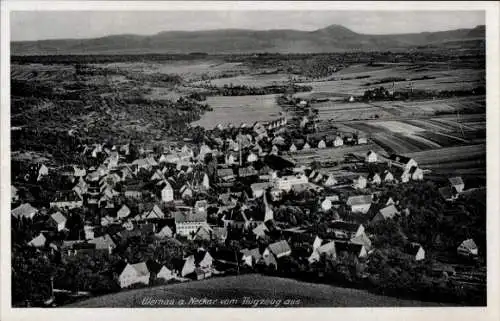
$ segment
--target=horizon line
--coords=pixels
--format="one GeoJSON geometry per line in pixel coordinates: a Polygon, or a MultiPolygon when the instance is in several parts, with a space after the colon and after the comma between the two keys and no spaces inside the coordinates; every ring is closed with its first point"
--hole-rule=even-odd
{"type": "Polygon", "coordinates": [[[275,31],[295,31],[308,33],[317,32],[317,31],[332,27],[338,27],[343,28],[360,35],[374,36],[395,35],[402,35],[419,34],[450,31],[468,29],[474,29],[480,27],[486,27],[486,24],[480,24],[466,28],[443,29],[430,31],[411,32],[393,33],[364,33],[353,31],[352,29],[340,24],[331,24],[324,27],[312,30],[283,28],[271,29],[236,28],[201,29],[183,30],[164,30],[156,32],[157,33],[143,34],[126,33],[120,34],[114,33],[101,36],[76,38],[46,38],[27,40],[14,40],[10,39],[10,43],[23,42],[55,41],[82,40],[102,39],[105,38],[119,36],[127,36],[150,37],[158,35],[162,33],[170,33],[181,32],[188,33],[199,32],[230,31],[254,31],[258,32],[275,31]]]}

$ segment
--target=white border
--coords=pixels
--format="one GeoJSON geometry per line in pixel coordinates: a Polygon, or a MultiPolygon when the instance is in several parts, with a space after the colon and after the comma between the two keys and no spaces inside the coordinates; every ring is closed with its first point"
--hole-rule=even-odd
{"type": "Polygon", "coordinates": [[[1,76],[0,141],[1,155],[0,170],[1,252],[1,320],[55,320],[69,317],[73,320],[114,319],[127,320],[131,319],[168,320],[201,319],[212,320],[252,320],[257,318],[276,319],[294,318],[303,319],[310,318],[327,319],[356,320],[368,318],[372,320],[433,320],[446,318],[450,320],[499,320],[500,285],[498,275],[500,270],[499,261],[499,217],[500,209],[498,199],[500,194],[499,157],[500,134],[499,129],[499,90],[500,86],[499,59],[499,6],[497,2],[377,2],[370,1],[356,2],[259,2],[255,1],[213,2],[190,1],[186,2],[140,1],[14,1],[2,0],[1,5],[1,76]],[[79,309],[75,308],[47,309],[12,309],[10,294],[10,119],[10,96],[9,41],[10,37],[9,22],[9,12],[18,10],[93,10],[108,11],[134,10],[145,11],[168,10],[360,10],[433,10],[486,10],[487,52],[487,173],[488,229],[487,233],[488,255],[488,308],[356,308],[336,309],[328,308],[248,309],[201,309],[197,308],[185,309],[79,309]]]}

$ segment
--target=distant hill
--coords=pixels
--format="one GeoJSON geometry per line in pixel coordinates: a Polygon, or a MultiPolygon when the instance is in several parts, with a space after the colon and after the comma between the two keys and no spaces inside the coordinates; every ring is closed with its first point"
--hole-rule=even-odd
{"type": "Polygon", "coordinates": [[[133,35],[115,35],[90,39],[65,39],[11,42],[11,55],[62,54],[115,54],[148,53],[183,53],[200,52],[212,54],[221,53],[245,53],[268,52],[291,53],[308,53],[337,52],[357,50],[395,50],[451,42],[485,41],[485,26],[478,26],[472,29],[461,29],[446,31],[405,34],[373,35],[356,33],[340,25],[332,25],[327,27],[313,31],[285,30],[265,30],[261,31],[240,29],[233,29],[198,31],[168,31],[149,36],[133,35]]]}
{"type": "MultiPolygon", "coordinates": [[[[401,299],[373,294],[366,291],[337,287],[331,285],[307,283],[290,279],[252,274],[222,277],[206,280],[133,290],[97,297],[68,305],[67,307],[125,307],[129,308],[140,307],[166,307],[170,305],[142,305],[144,299],[150,298],[164,300],[173,300],[177,302],[182,299],[189,303],[190,298],[217,300],[209,304],[189,305],[182,307],[210,307],[219,306],[232,307],[236,306],[249,307],[248,301],[243,301],[245,297],[253,299],[271,299],[284,301],[288,299],[299,300],[298,305],[289,305],[293,307],[373,307],[391,306],[396,307],[409,306],[451,306],[446,304],[401,299]],[[222,302],[226,299],[236,299],[238,302],[228,303],[222,302]]],[[[269,305],[262,305],[259,307],[269,307],[269,305]]],[[[178,303],[172,306],[179,307],[178,303]]]]}

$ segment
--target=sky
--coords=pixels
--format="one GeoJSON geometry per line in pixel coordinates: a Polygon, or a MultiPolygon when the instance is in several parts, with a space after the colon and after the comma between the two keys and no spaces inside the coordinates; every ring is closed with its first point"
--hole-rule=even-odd
{"type": "Polygon", "coordinates": [[[266,11],[78,11],[12,11],[10,17],[11,41],[71,38],[92,38],[120,34],[152,35],[162,31],[177,30],[203,30],[232,28],[261,30],[272,29],[291,29],[311,31],[335,24],[342,25],[358,33],[373,34],[386,34],[449,30],[461,28],[471,28],[485,23],[485,15],[483,11],[320,11],[271,11],[266,11]]]}

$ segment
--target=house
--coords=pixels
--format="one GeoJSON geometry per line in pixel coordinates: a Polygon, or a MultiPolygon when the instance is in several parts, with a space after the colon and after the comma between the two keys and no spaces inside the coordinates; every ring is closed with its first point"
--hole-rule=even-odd
{"type": "Polygon", "coordinates": [[[50,217],[48,222],[50,226],[54,227],[58,232],[63,230],[66,226],[66,222],[67,220],[65,216],[60,212],[53,213],[50,217]]]}
{"type": "Polygon", "coordinates": [[[111,254],[114,248],[115,249],[116,248],[116,244],[113,240],[109,234],[105,234],[105,235],[94,238],[88,241],[89,244],[94,244],[95,246],[95,250],[97,251],[101,251],[106,252],[109,254],[111,254]]]}
{"type": "Polygon", "coordinates": [[[353,254],[358,258],[365,258],[368,256],[368,252],[365,247],[361,244],[352,243],[352,242],[339,241],[335,241],[336,251],[337,251],[337,255],[340,253],[345,252],[353,254]]]}
{"type": "Polygon", "coordinates": [[[165,215],[158,205],[155,204],[150,210],[144,213],[143,212],[142,219],[161,219],[165,217],[165,215]]]}
{"type": "Polygon", "coordinates": [[[119,155],[118,152],[114,151],[112,152],[111,152],[109,156],[104,160],[103,164],[107,165],[107,168],[110,169],[114,168],[118,166],[119,159],[119,155]]]}
{"type": "Polygon", "coordinates": [[[211,154],[212,154],[213,151],[212,150],[209,146],[204,143],[200,146],[199,156],[198,154],[198,159],[202,161],[204,160],[206,155],[211,154]]]}
{"type": "Polygon", "coordinates": [[[296,148],[295,144],[292,144],[289,149],[290,154],[291,153],[293,153],[297,152],[297,146],[296,148]]]}
{"type": "Polygon", "coordinates": [[[311,149],[311,145],[310,147],[309,142],[308,144],[307,142],[303,145],[302,150],[310,150],[311,149]]]}
{"type": "Polygon", "coordinates": [[[392,182],[394,181],[394,177],[392,173],[390,171],[386,170],[385,170],[382,175],[381,180],[384,182],[392,182]]]}
{"type": "Polygon", "coordinates": [[[329,211],[332,207],[332,203],[330,199],[326,198],[321,202],[321,207],[323,211],[329,211]]]}
{"type": "Polygon", "coordinates": [[[269,182],[261,182],[257,183],[253,183],[250,187],[252,191],[252,196],[255,198],[261,197],[265,192],[267,188],[271,187],[273,185],[269,182]]]}
{"type": "Polygon", "coordinates": [[[107,226],[112,224],[115,223],[115,218],[108,215],[107,215],[101,218],[101,226],[107,226]]]}
{"type": "Polygon", "coordinates": [[[457,254],[461,256],[468,257],[477,256],[478,254],[478,248],[476,244],[473,239],[468,239],[464,241],[458,246],[457,250],[457,254]]]}
{"type": "Polygon", "coordinates": [[[463,192],[465,186],[463,181],[461,177],[451,177],[453,178],[449,178],[449,182],[451,187],[452,187],[459,193],[463,192]]]}
{"type": "Polygon", "coordinates": [[[151,177],[150,180],[150,181],[154,181],[165,180],[165,178],[162,172],[158,168],[151,177]]]}
{"type": "Polygon", "coordinates": [[[171,280],[175,278],[175,275],[172,270],[168,269],[164,264],[156,275],[157,280],[158,279],[161,279],[165,281],[167,281],[171,280]]]}
{"type": "Polygon", "coordinates": [[[376,163],[378,161],[378,157],[376,153],[371,150],[366,154],[365,161],[367,163],[376,163]]]}
{"type": "Polygon", "coordinates": [[[24,203],[17,207],[11,211],[12,216],[16,217],[17,219],[26,218],[33,219],[34,216],[38,213],[38,209],[35,208],[30,205],[30,203],[24,203]]]}
{"type": "Polygon", "coordinates": [[[260,253],[259,248],[255,248],[250,250],[248,249],[244,249],[240,251],[242,254],[242,258],[241,258],[243,265],[246,265],[252,267],[262,259],[262,255],[260,253]]]}
{"type": "Polygon", "coordinates": [[[423,170],[417,167],[412,167],[409,172],[410,176],[411,174],[411,179],[415,181],[419,181],[423,180],[424,175],[423,170]]]}
{"type": "Polygon", "coordinates": [[[173,237],[173,232],[171,228],[167,225],[165,225],[165,226],[161,228],[161,230],[157,233],[154,235],[158,238],[162,239],[166,238],[170,238],[173,237]]]}
{"type": "Polygon", "coordinates": [[[267,248],[263,252],[262,256],[266,265],[269,266],[274,265],[275,268],[277,268],[277,260],[283,257],[291,255],[291,249],[287,241],[283,240],[277,242],[269,244],[267,248]]]}
{"type": "Polygon", "coordinates": [[[240,167],[238,170],[239,177],[246,177],[257,176],[258,174],[257,170],[256,170],[251,166],[247,166],[249,167],[240,167]]]}
{"type": "Polygon", "coordinates": [[[128,217],[131,213],[130,209],[125,205],[124,205],[118,210],[117,214],[117,218],[119,219],[123,219],[128,217]]]}
{"type": "Polygon", "coordinates": [[[350,239],[350,242],[356,244],[362,245],[369,253],[372,248],[372,244],[371,241],[367,235],[364,232],[350,239]]]}
{"type": "Polygon", "coordinates": [[[411,175],[409,171],[403,170],[404,171],[399,171],[399,175],[398,178],[401,183],[406,183],[410,181],[411,175]]]}
{"type": "Polygon", "coordinates": [[[412,257],[415,261],[420,261],[425,259],[425,251],[422,246],[418,243],[414,242],[410,242],[405,248],[405,253],[406,253],[412,257]]]}
{"type": "Polygon", "coordinates": [[[367,183],[367,179],[366,178],[362,176],[358,176],[357,178],[353,179],[352,187],[356,189],[362,189],[366,188],[367,183]]]}
{"type": "Polygon", "coordinates": [[[94,227],[89,225],[84,225],[84,231],[85,239],[88,240],[94,239],[95,235],[94,231],[94,227]]]}
{"type": "Polygon", "coordinates": [[[235,176],[233,172],[233,169],[229,168],[222,168],[217,170],[217,175],[221,180],[226,182],[233,181],[235,180],[235,176]]]}
{"type": "Polygon", "coordinates": [[[318,183],[323,180],[323,174],[317,171],[312,171],[309,176],[309,181],[311,181],[315,183],[318,183]]]}
{"type": "Polygon", "coordinates": [[[323,177],[323,185],[327,187],[330,187],[336,185],[338,182],[333,175],[328,175],[323,177]]]}
{"type": "Polygon", "coordinates": [[[191,187],[190,186],[186,184],[187,185],[182,186],[180,190],[182,200],[183,199],[192,198],[193,196],[193,191],[191,187]]]}
{"type": "Polygon", "coordinates": [[[445,200],[451,202],[457,199],[459,195],[454,187],[446,186],[439,188],[438,191],[443,198],[445,200]]]}
{"type": "Polygon", "coordinates": [[[335,241],[332,241],[315,248],[312,253],[308,259],[309,263],[311,264],[315,262],[319,262],[321,257],[325,255],[326,259],[335,260],[336,258],[336,250],[335,241]]]}
{"type": "Polygon", "coordinates": [[[194,206],[194,210],[196,214],[207,215],[208,203],[206,200],[199,200],[198,202],[197,200],[194,206]]]}
{"type": "Polygon", "coordinates": [[[359,213],[366,214],[368,211],[371,205],[372,200],[372,196],[370,195],[359,195],[355,196],[350,196],[347,200],[346,204],[351,207],[351,212],[355,213],[359,213]]]}
{"type": "Polygon", "coordinates": [[[228,234],[228,232],[226,228],[224,227],[219,227],[215,226],[213,227],[212,228],[212,238],[219,242],[223,243],[226,241],[228,234]]]}
{"type": "Polygon", "coordinates": [[[205,173],[204,172],[202,181],[201,186],[203,190],[208,191],[210,188],[210,183],[208,175],[205,173]]]}
{"type": "Polygon", "coordinates": [[[377,173],[371,173],[368,177],[370,184],[377,185],[381,184],[382,181],[380,175],[377,173]]]}
{"type": "Polygon", "coordinates": [[[83,201],[81,197],[73,190],[69,190],[67,191],[59,191],[56,195],[53,201],[49,203],[51,208],[53,207],[62,208],[72,209],[75,208],[79,208],[83,206],[83,201]]]}
{"type": "Polygon", "coordinates": [[[191,211],[187,212],[174,212],[174,218],[176,229],[176,234],[186,237],[190,237],[192,233],[195,233],[199,227],[207,225],[207,216],[206,212],[196,213],[198,212],[191,211]]]}
{"type": "Polygon", "coordinates": [[[86,170],[85,168],[81,168],[75,165],[73,167],[74,172],[73,173],[74,178],[75,177],[82,178],[86,176],[86,170]]]}
{"type": "Polygon", "coordinates": [[[200,248],[197,252],[187,257],[181,271],[181,276],[184,277],[191,275],[198,279],[202,279],[210,276],[213,269],[213,259],[209,252],[204,250],[200,248]]]}
{"type": "Polygon", "coordinates": [[[357,140],[357,144],[367,144],[368,142],[367,138],[362,136],[358,136],[357,140]]]}
{"type": "Polygon", "coordinates": [[[388,206],[392,204],[392,205],[396,205],[396,203],[392,197],[389,197],[385,203],[386,206],[388,206]]]}
{"type": "MultiPolygon", "coordinates": [[[[95,248],[94,244],[85,243],[80,241],[63,241],[63,243],[59,249],[63,259],[70,256],[81,257],[86,255],[93,256],[95,252],[95,248]]],[[[54,245],[52,242],[50,246],[54,245]]]]}
{"type": "Polygon", "coordinates": [[[271,143],[273,144],[271,145],[277,145],[284,146],[286,144],[285,139],[281,136],[278,136],[274,137],[271,143]]]}
{"type": "Polygon", "coordinates": [[[199,227],[192,237],[192,240],[203,240],[210,241],[212,238],[213,231],[212,230],[208,225],[204,225],[199,227]]]}
{"type": "Polygon", "coordinates": [[[170,202],[174,200],[174,191],[172,187],[169,182],[165,180],[165,185],[161,191],[161,198],[163,202],[170,202]]]}
{"type": "Polygon", "coordinates": [[[123,271],[120,274],[118,280],[121,288],[126,288],[132,285],[136,284],[140,284],[149,285],[150,273],[145,262],[141,262],[134,264],[127,264],[123,271]]]}
{"type": "Polygon", "coordinates": [[[409,171],[412,167],[418,167],[418,165],[416,161],[412,158],[407,157],[402,155],[392,154],[389,158],[389,162],[390,166],[394,166],[393,165],[402,169],[405,171],[409,171]]]}
{"type": "Polygon", "coordinates": [[[379,210],[379,212],[373,217],[372,222],[385,221],[383,220],[395,218],[394,217],[399,214],[399,212],[396,207],[392,204],[390,205],[385,207],[379,210]]]}
{"type": "Polygon", "coordinates": [[[44,247],[46,242],[47,241],[45,236],[41,233],[36,237],[34,238],[29,242],[28,241],[28,246],[32,246],[38,248],[44,247]]]}
{"type": "Polygon", "coordinates": [[[327,232],[333,234],[335,238],[340,239],[351,239],[359,236],[365,234],[365,230],[363,225],[361,224],[354,223],[342,221],[334,221],[329,224],[327,228],[327,232]]]}
{"type": "Polygon", "coordinates": [[[336,147],[342,146],[344,144],[343,140],[340,136],[336,136],[333,142],[333,146],[336,147]]]}
{"type": "Polygon", "coordinates": [[[295,174],[297,175],[284,176],[279,178],[275,180],[275,187],[282,190],[287,191],[291,190],[292,186],[295,185],[300,184],[304,184],[308,183],[308,177],[303,174],[295,174]]]}
{"type": "Polygon", "coordinates": [[[14,202],[18,201],[19,200],[18,189],[12,185],[11,186],[11,201],[14,202]]]}
{"type": "Polygon", "coordinates": [[[250,152],[248,156],[247,157],[247,162],[250,163],[256,162],[258,160],[258,156],[255,154],[251,152],[250,152]]]}
{"type": "Polygon", "coordinates": [[[320,140],[317,146],[318,149],[322,149],[326,148],[326,144],[325,140],[321,139],[323,140],[320,140]]]}
{"type": "Polygon", "coordinates": [[[266,235],[266,233],[268,230],[267,226],[263,223],[261,223],[252,230],[252,232],[256,237],[257,238],[264,238],[266,235]]]}
{"type": "Polygon", "coordinates": [[[36,177],[36,180],[39,181],[44,177],[48,175],[49,171],[49,169],[43,164],[34,164],[30,166],[29,170],[31,174],[31,177],[34,178],[36,177]]]}

